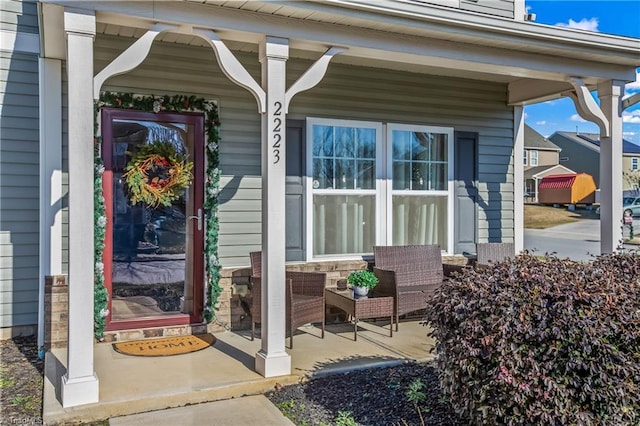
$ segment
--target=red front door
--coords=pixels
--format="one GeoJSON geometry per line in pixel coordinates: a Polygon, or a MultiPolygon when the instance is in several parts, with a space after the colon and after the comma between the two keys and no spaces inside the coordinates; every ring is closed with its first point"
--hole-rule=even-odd
{"type": "MultiPolygon", "coordinates": [[[[102,127],[103,139],[102,154],[105,167],[103,182],[107,221],[104,253],[103,258],[106,288],[110,294],[106,330],[113,330],[198,323],[202,321],[204,290],[203,238],[204,232],[203,202],[204,190],[204,135],[202,114],[152,113],[118,109],[102,109],[102,127]],[[126,178],[126,167],[144,147],[154,149],[162,143],[179,156],[185,156],[188,162],[193,162],[193,178],[191,186],[177,190],[177,198],[168,205],[154,205],[136,200],[126,178]]],[[[169,172],[168,167],[153,168],[162,184],[169,172]]]]}

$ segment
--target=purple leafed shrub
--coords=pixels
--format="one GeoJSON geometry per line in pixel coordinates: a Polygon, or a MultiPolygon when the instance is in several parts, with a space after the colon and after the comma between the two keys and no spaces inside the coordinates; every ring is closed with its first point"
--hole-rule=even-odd
{"type": "Polygon", "coordinates": [[[588,263],[578,263],[549,256],[541,258],[526,253],[511,260],[497,263],[480,270],[466,270],[440,287],[427,308],[425,320],[432,329],[430,335],[437,340],[436,350],[442,388],[458,412],[476,424],[613,425],[640,425],[640,254],[603,255],[588,263]]]}

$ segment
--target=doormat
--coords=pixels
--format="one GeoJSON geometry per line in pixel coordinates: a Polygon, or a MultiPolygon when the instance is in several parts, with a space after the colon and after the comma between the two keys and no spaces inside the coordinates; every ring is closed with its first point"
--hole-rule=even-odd
{"type": "Polygon", "coordinates": [[[214,336],[210,334],[203,334],[199,335],[190,335],[131,341],[125,342],[113,343],[114,350],[123,354],[135,356],[146,356],[150,357],[167,356],[183,354],[194,352],[204,349],[212,345],[216,340],[214,336]]]}

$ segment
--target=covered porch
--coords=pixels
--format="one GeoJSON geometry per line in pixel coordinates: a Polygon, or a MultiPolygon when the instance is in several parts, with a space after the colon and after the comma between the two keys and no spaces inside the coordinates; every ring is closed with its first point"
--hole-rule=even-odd
{"type": "Polygon", "coordinates": [[[402,331],[389,338],[389,320],[361,321],[357,341],[353,341],[353,325],[346,323],[328,325],[324,339],[319,339],[320,329],[311,325],[298,329],[294,350],[286,349],[292,360],[291,374],[267,379],[254,371],[255,355],[261,344],[260,339],[250,340],[249,331],[215,333],[217,341],[210,347],[195,353],[164,357],[149,358],[124,355],[116,352],[111,344],[99,343],[94,346],[96,374],[100,377],[100,403],[64,409],[55,394],[66,363],[66,350],[60,349],[50,352],[46,359],[43,416],[46,423],[99,420],[112,417],[258,394],[273,390],[276,385],[294,384],[314,376],[344,372],[356,369],[389,366],[411,361],[424,362],[432,359],[433,340],[427,336],[429,330],[416,319],[401,322],[402,331]]]}
{"type": "MultiPolygon", "coordinates": [[[[42,1],[43,59],[41,69],[44,94],[41,127],[43,152],[62,151],[62,63],[67,74],[69,213],[68,245],[69,323],[68,353],[58,355],[67,368],[53,371],[63,380],[54,380],[64,407],[109,403],[111,396],[102,382],[116,379],[103,366],[99,355],[110,346],[95,346],[93,332],[93,283],[95,261],[88,247],[93,246],[93,146],[93,102],[109,84],[124,88],[128,84],[111,80],[141,67],[156,40],[216,56],[215,66],[199,73],[224,77],[251,93],[258,116],[236,123],[238,134],[259,121],[260,186],[250,189],[261,191],[260,247],[263,254],[262,340],[231,352],[238,358],[230,361],[246,368],[245,359],[261,374],[247,373],[248,381],[263,375],[266,383],[313,367],[318,360],[304,366],[303,354],[285,352],[284,308],[286,177],[284,152],[287,137],[281,123],[296,109],[296,97],[320,84],[333,64],[348,67],[365,67],[392,73],[411,73],[417,87],[422,79],[451,79],[459,92],[449,116],[427,120],[431,126],[446,124],[452,132],[473,132],[486,125],[480,135],[482,155],[499,157],[497,164],[488,161],[478,166],[485,179],[474,189],[486,198],[483,208],[499,202],[499,211],[473,217],[472,230],[475,234],[481,220],[487,235],[507,235],[519,252],[523,245],[522,202],[524,105],[561,96],[574,98],[580,115],[601,125],[602,174],[602,200],[611,200],[602,211],[602,252],[613,252],[620,238],[622,176],[615,173],[622,161],[622,125],[620,105],[624,83],[635,78],[635,45],[629,40],[452,11],[427,5],[409,11],[394,7],[381,11],[361,2],[290,4],[282,7],[259,3],[266,8],[258,13],[250,3],[202,2],[74,2],[42,1]],[[461,98],[459,93],[467,90],[462,81],[492,85],[488,112],[466,117],[456,113],[455,108],[475,109],[472,90],[461,98]],[[114,53],[110,44],[93,45],[98,38],[120,46],[133,43],[114,53]],[[597,105],[589,90],[598,89],[602,106],[597,105]],[[95,52],[109,52],[108,58],[94,58],[95,52]],[[245,64],[250,54],[260,66],[245,64]],[[296,72],[288,72],[287,64],[296,63],[296,72]],[[97,62],[105,67],[93,71],[97,62]]],[[[62,262],[61,224],[49,225],[60,188],[44,189],[42,276],[60,274],[62,262]]],[[[343,118],[341,111],[348,111],[350,117],[388,122],[387,111],[353,113],[348,100],[338,109],[323,104],[321,115],[343,118]]],[[[40,166],[45,188],[51,188],[46,179],[61,169],[62,157],[51,156],[40,166]]],[[[162,90],[162,80],[142,77],[128,89],[162,90]]],[[[194,375],[216,368],[214,359],[189,362],[186,368],[194,375]]],[[[429,114],[438,115],[436,104],[448,104],[452,91],[437,93],[429,114]]],[[[454,213],[454,181],[451,169],[447,182],[449,212],[454,213]]],[[[451,219],[447,230],[447,254],[454,255],[454,225],[451,219]]],[[[392,245],[392,231],[381,232],[376,243],[392,245]]],[[[296,118],[311,116],[309,102],[296,111],[296,118]]],[[[221,266],[238,266],[239,256],[228,255],[221,266]]],[[[190,75],[178,73],[172,89],[177,90],[190,75]]],[[[230,165],[244,162],[246,153],[239,150],[230,165]]],[[[238,107],[234,99],[227,100],[228,111],[238,107]]],[[[200,93],[215,93],[214,87],[203,86],[200,93]]],[[[412,111],[414,120],[423,114],[419,106],[412,111]]],[[[397,350],[397,340],[391,340],[389,350],[397,350]]],[[[392,112],[401,121],[404,111],[392,112]]],[[[380,96],[393,98],[392,90],[380,96]]],[[[383,219],[388,213],[380,208],[383,219]]]]}

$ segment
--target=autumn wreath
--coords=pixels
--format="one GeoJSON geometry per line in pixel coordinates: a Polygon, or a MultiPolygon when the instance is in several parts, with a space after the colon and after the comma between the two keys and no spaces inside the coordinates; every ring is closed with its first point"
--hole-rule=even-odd
{"type": "Polygon", "coordinates": [[[189,186],[192,180],[193,163],[187,160],[186,155],[178,153],[174,145],[169,142],[157,141],[151,144],[141,146],[139,150],[131,156],[131,160],[126,164],[124,176],[131,204],[144,203],[153,208],[160,206],[170,206],[172,202],[181,197],[181,190],[189,186]]]}

